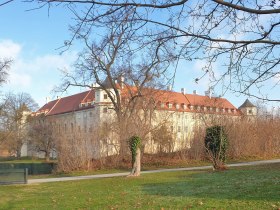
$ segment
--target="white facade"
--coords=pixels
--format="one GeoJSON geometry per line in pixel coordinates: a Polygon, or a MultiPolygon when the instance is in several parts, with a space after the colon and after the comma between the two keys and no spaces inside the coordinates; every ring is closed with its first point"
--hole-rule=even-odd
{"type": "MultiPolygon", "coordinates": [[[[84,94],[78,105],[71,110],[63,113],[63,105],[60,111],[55,112],[56,106],[58,107],[60,103],[65,103],[65,107],[67,106],[66,99],[60,99],[44,106],[36,113],[45,113],[49,120],[47,121],[55,128],[57,137],[66,137],[75,141],[75,146],[79,147],[79,141],[77,144],[77,139],[82,142],[86,142],[86,146],[82,149],[88,150],[92,153],[93,157],[99,157],[104,154],[111,155],[118,153],[118,140],[116,136],[116,132],[111,128],[105,128],[107,132],[106,139],[102,134],[101,128],[102,124],[109,124],[115,121],[116,117],[112,102],[105,90],[98,88],[93,93],[90,92],[84,94]],[[89,97],[90,93],[95,96],[89,97]]],[[[211,98],[205,96],[191,95],[184,96],[183,99],[189,97],[188,101],[180,101],[181,93],[171,92],[178,96],[176,100],[164,101],[159,103],[153,113],[151,120],[152,128],[164,124],[168,126],[169,130],[172,134],[174,143],[173,152],[182,148],[189,148],[197,126],[208,126],[211,122],[216,121],[234,120],[238,119],[243,115],[255,115],[255,108],[250,111],[243,108],[239,110],[234,107],[227,101],[228,107],[220,105],[220,99],[211,98]],[[211,102],[207,103],[194,103],[202,98],[211,102]],[[211,103],[216,100],[218,103],[211,103]]],[[[145,151],[149,153],[156,153],[158,147],[157,143],[153,142],[152,138],[147,138],[150,139],[146,142],[145,151]]],[[[71,96],[73,100],[77,98],[79,94],[71,96]]],[[[113,92],[112,88],[107,90],[113,92]]],[[[170,92],[165,91],[165,94],[170,92]]]]}

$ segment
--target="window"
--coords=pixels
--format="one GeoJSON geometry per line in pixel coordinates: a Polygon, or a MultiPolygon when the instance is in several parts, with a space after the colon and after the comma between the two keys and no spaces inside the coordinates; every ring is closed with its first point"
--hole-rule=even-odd
{"type": "Polygon", "coordinates": [[[168,108],[172,108],[172,103],[168,103],[168,108]]]}
{"type": "Polygon", "coordinates": [[[252,114],[253,113],[251,109],[247,111],[249,112],[247,113],[252,114]]]}
{"type": "Polygon", "coordinates": [[[91,111],[89,114],[90,117],[93,117],[93,113],[91,111]]]}
{"type": "Polygon", "coordinates": [[[107,113],[108,109],[107,111],[107,107],[104,107],[103,109],[103,113],[107,113]]]}
{"type": "Polygon", "coordinates": [[[72,122],[71,125],[71,132],[73,132],[73,127],[74,127],[72,122]]]}
{"type": "Polygon", "coordinates": [[[178,130],[177,128],[178,132],[181,132],[181,126],[178,126],[178,130]]]}
{"type": "Polygon", "coordinates": [[[108,98],[107,94],[104,94],[104,99],[107,99],[108,98]]]}

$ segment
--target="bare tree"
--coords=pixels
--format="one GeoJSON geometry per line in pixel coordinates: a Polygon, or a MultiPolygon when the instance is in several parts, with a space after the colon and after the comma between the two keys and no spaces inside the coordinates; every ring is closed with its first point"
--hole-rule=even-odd
{"type": "Polygon", "coordinates": [[[7,75],[8,75],[7,71],[9,68],[12,61],[10,60],[1,60],[0,58],[0,87],[5,81],[6,83],[7,75]]]}
{"type": "Polygon", "coordinates": [[[46,121],[46,117],[43,115],[37,115],[39,116],[34,116],[29,119],[29,122],[28,135],[30,138],[28,143],[31,145],[32,150],[34,150],[38,152],[43,152],[45,155],[46,161],[49,161],[51,152],[55,151],[55,139],[52,125],[47,123],[46,121]]]}
{"type": "Polygon", "coordinates": [[[158,148],[158,152],[161,154],[166,153],[164,152],[168,153],[172,152],[174,148],[174,139],[172,131],[168,128],[166,124],[164,124],[159,127],[153,130],[152,133],[152,137],[153,141],[157,144],[158,148]]]}
{"type": "Polygon", "coordinates": [[[151,124],[151,117],[152,111],[155,107],[155,100],[151,97],[152,87],[159,85],[159,80],[168,82],[165,78],[165,74],[172,60],[172,53],[166,54],[166,49],[167,45],[163,42],[160,46],[158,41],[145,44],[145,49],[142,49],[145,37],[134,36],[139,25],[129,21],[130,16],[135,15],[135,10],[128,7],[125,11],[121,11],[113,16],[108,18],[106,27],[103,28],[105,36],[93,38],[89,36],[91,29],[90,25],[86,25],[82,28],[74,28],[73,30],[78,33],[78,37],[83,41],[86,47],[80,55],[79,59],[76,64],[76,68],[75,72],[65,72],[64,83],[58,89],[65,90],[70,86],[79,86],[99,89],[104,90],[113,105],[108,109],[113,109],[116,117],[115,130],[119,138],[120,147],[119,152],[121,157],[127,154],[128,150],[127,140],[134,135],[140,136],[143,140],[148,133],[148,129],[151,124]],[[93,88],[92,84],[93,82],[97,83],[93,88]]]}
{"type": "MultiPolygon", "coordinates": [[[[243,1],[235,0],[231,1],[217,0],[208,1],[204,0],[195,1],[181,0],[161,0],[157,1],[151,0],[144,1],[127,0],[105,1],[101,0],[97,1],[57,0],[36,0],[41,6],[48,5],[66,4],[74,13],[79,21],[75,23],[74,33],[70,40],[65,43],[66,49],[71,46],[72,42],[78,37],[81,30],[86,25],[91,26],[92,28],[104,26],[111,22],[119,23],[119,19],[111,18],[118,14],[133,10],[134,15],[129,17],[127,21],[138,26],[133,34],[133,37],[143,38],[143,49],[147,43],[156,42],[159,46],[163,43],[168,43],[173,46],[167,50],[176,55],[177,61],[183,59],[188,61],[193,60],[202,60],[205,64],[202,70],[201,77],[194,80],[197,82],[205,75],[209,75],[213,86],[220,84],[224,85],[225,91],[229,90],[249,95],[261,99],[271,101],[279,101],[279,98],[271,98],[267,96],[263,87],[264,85],[279,86],[279,47],[280,43],[279,28],[280,24],[279,19],[280,12],[279,5],[275,0],[263,1],[259,0],[253,1],[243,1]],[[86,8],[85,11],[80,12],[78,5],[82,5],[86,8]],[[219,72],[215,71],[214,66],[219,67],[219,72]]],[[[95,35],[99,34],[100,30],[96,30],[95,35]]]]}
{"type": "Polygon", "coordinates": [[[1,129],[6,133],[4,141],[8,145],[11,152],[15,153],[17,157],[21,157],[21,149],[22,145],[26,142],[27,138],[27,118],[30,113],[35,110],[38,106],[34,101],[30,95],[26,93],[19,93],[17,94],[9,93],[3,98],[2,109],[2,114],[0,119],[1,123],[1,129]]]}

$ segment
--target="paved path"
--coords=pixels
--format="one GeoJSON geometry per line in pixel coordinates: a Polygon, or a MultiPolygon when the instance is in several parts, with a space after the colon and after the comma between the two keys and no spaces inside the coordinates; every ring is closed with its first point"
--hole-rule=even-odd
{"type": "MultiPolygon", "coordinates": [[[[28,184],[42,183],[50,182],[69,181],[81,180],[90,179],[105,178],[116,177],[120,177],[129,175],[129,172],[125,172],[121,173],[106,174],[92,175],[83,176],[69,177],[50,178],[40,179],[30,179],[28,180],[28,184]]],[[[141,174],[156,173],[163,172],[182,171],[188,171],[199,170],[212,169],[212,166],[202,166],[200,167],[192,167],[184,168],[166,169],[152,170],[146,171],[142,171],[141,174]]],[[[273,163],[280,163],[280,159],[276,159],[272,160],[268,160],[258,161],[239,163],[229,164],[226,166],[231,167],[250,166],[257,165],[273,163]]]]}

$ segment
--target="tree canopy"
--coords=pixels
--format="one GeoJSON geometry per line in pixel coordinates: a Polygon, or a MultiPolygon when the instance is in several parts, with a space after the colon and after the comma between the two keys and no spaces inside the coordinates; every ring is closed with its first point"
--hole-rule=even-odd
{"type": "Polygon", "coordinates": [[[280,10],[278,2],[274,0],[266,1],[240,1],[236,0],[232,1],[214,0],[210,1],[202,0],[197,1],[183,0],[156,1],[152,0],[141,1],[129,0],[100,1],[82,0],[37,0],[40,6],[66,4],[76,17],[76,21],[72,25],[71,29],[73,33],[71,38],[65,42],[64,50],[70,47],[75,38],[88,37],[97,38],[108,24],[113,22],[118,23],[124,20],[118,17],[127,17],[127,22],[133,24],[133,36],[137,41],[131,45],[134,50],[142,50],[150,43],[154,43],[154,49],[164,49],[164,51],[158,50],[158,52],[167,54],[172,61],[176,71],[176,63],[182,60],[201,60],[204,64],[200,77],[194,80],[199,83],[204,76],[209,75],[212,87],[220,83],[228,90],[246,94],[266,100],[275,101],[280,101],[280,98],[269,98],[262,87],[268,85],[272,87],[279,86],[279,66],[280,62],[279,53],[280,38],[279,33],[279,16],[280,10]],[[218,73],[214,67],[218,67],[218,73]]]}

